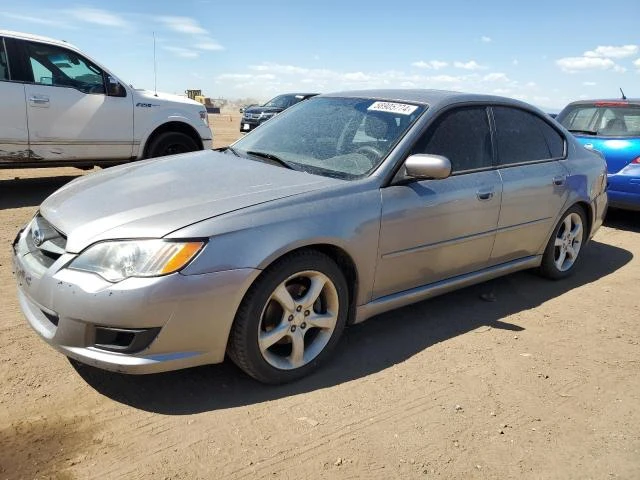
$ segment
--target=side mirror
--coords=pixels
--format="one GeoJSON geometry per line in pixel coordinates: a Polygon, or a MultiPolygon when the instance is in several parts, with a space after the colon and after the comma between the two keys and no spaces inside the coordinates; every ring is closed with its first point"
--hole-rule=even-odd
{"type": "Polygon", "coordinates": [[[443,156],[427,154],[415,154],[409,156],[405,162],[405,173],[407,177],[418,179],[443,179],[449,177],[451,173],[451,164],[448,158],[443,156]]]}
{"type": "Polygon", "coordinates": [[[126,97],[126,89],[113,77],[107,75],[107,95],[115,97],[126,97]]]}

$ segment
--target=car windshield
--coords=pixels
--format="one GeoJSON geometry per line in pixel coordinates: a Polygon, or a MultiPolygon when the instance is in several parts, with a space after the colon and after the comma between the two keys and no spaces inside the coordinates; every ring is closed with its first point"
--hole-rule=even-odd
{"type": "Polygon", "coordinates": [[[572,132],[603,136],[628,137],[640,136],[640,105],[630,105],[626,102],[598,102],[591,104],[583,104],[571,106],[557,118],[563,126],[572,132]]]}
{"type": "Polygon", "coordinates": [[[272,99],[263,105],[263,107],[282,108],[287,108],[294,103],[296,97],[293,95],[281,95],[272,99]]]}
{"type": "Polygon", "coordinates": [[[233,144],[234,150],[250,157],[258,152],[263,159],[268,155],[287,163],[292,168],[316,174],[346,179],[354,179],[368,175],[381,163],[393,147],[424,111],[426,107],[402,102],[391,102],[362,98],[317,97],[300,103],[266,123],[252,133],[233,144]]]}

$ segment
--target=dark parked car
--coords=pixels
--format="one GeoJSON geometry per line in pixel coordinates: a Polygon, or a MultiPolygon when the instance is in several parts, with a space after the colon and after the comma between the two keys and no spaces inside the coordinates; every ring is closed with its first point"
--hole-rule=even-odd
{"type": "Polygon", "coordinates": [[[317,93],[292,93],[280,95],[270,100],[262,106],[253,106],[244,109],[239,131],[247,133],[284,110],[299,102],[317,95],[317,93]]]}
{"type": "Polygon", "coordinates": [[[607,163],[608,189],[610,207],[640,211],[640,99],[623,99],[612,100],[585,100],[571,103],[558,115],[557,120],[575,136],[579,142],[587,148],[599,151],[604,157],[607,163]]]}

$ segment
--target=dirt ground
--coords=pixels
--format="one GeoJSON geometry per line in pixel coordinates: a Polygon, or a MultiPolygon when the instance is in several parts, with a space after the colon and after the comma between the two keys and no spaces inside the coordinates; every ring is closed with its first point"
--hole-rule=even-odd
{"type": "MultiPolygon", "coordinates": [[[[241,478],[398,479],[423,478],[640,479],[640,261],[640,215],[614,212],[586,250],[582,266],[571,279],[551,283],[526,271],[386,314],[347,330],[334,358],[320,371],[296,384],[276,387],[263,386],[249,379],[230,363],[144,377],[124,376],[70,363],[36,336],[20,314],[11,270],[10,243],[46,196],[83,171],[66,169],[0,171],[0,479],[37,478],[82,479],[237,479],[241,478]],[[493,292],[496,302],[482,301],[481,294],[493,292]]],[[[217,146],[238,137],[238,113],[211,116],[217,146]]]]}

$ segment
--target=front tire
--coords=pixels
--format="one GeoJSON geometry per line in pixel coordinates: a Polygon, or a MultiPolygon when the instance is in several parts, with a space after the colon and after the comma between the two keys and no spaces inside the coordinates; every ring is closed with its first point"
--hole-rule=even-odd
{"type": "Polygon", "coordinates": [[[539,272],[543,276],[554,280],[564,278],[572,274],[581,257],[580,254],[587,238],[587,224],[584,209],[577,205],[575,205],[566,211],[556,226],[544,252],[539,272]]]}
{"type": "Polygon", "coordinates": [[[265,271],[248,291],[238,310],[230,336],[228,350],[229,356],[242,370],[259,381],[270,384],[278,384],[293,381],[310,373],[335,349],[344,328],[348,313],[349,296],[347,283],[342,272],[333,260],[320,252],[310,250],[294,253],[279,260],[265,271]]]}
{"type": "Polygon", "coordinates": [[[150,145],[147,157],[152,158],[191,152],[200,149],[192,137],[180,132],[165,132],[153,139],[150,145]]]}

